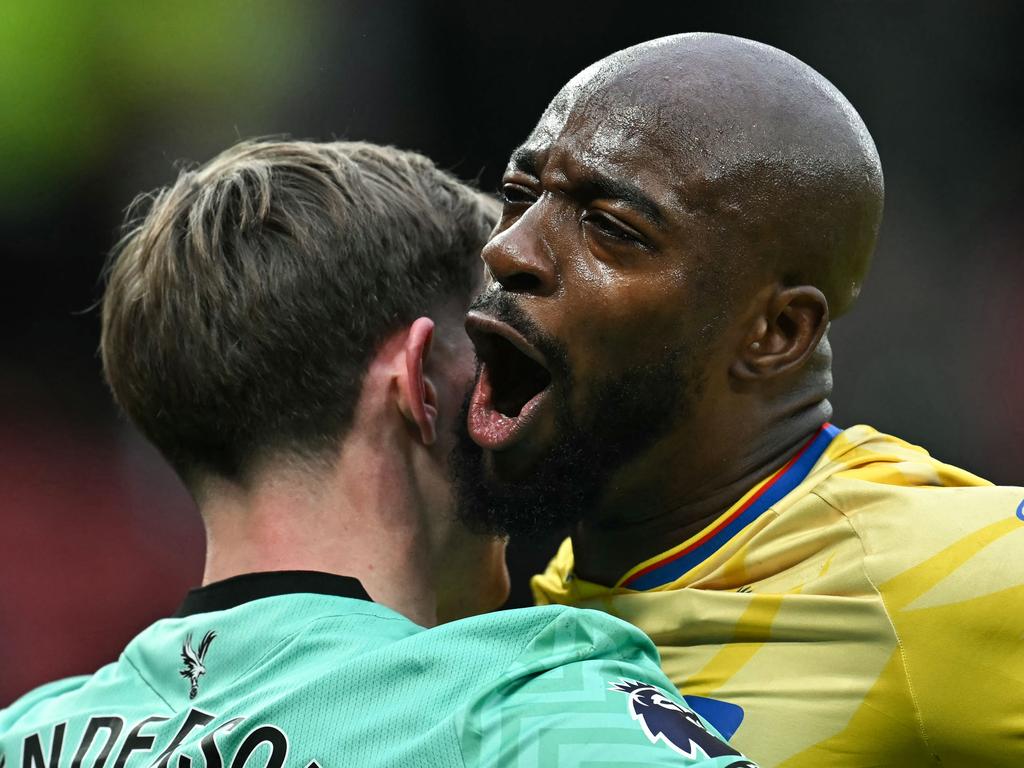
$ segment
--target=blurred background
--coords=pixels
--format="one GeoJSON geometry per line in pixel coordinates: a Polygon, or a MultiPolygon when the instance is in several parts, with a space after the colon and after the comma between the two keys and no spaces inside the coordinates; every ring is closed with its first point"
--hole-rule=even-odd
{"type": "MultiPolygon", "coordinates": [[[[578,70],[612,51],[643,40],[681,31],[721,31],[761,40],[794,53],[833,81],[862,113],[879,147],[887,179],[886,215],[872,276],[856,309],[834,327],[836,424],[867,423],[927,447],[933,454],[1002,484],[1024,484],[1024,216],[1024,144],[1016,110],[1022,94],[1024,6],[1010,2],[768,1],[581,3],[541,2],[279,2],[0,0],[0,241],[3,249],[0,370],[0,706],[45,679],[89,671],[112,659],[137,630],[172,611],[202,573],[202,530],[190,499],[159,457],[118,417],[102,384],[97,355],[99,274],[125,209],[137,193],[171,182],[182,162],[203,161],[240,138],[283,133],[310,139],[358,138],[420,150],[455,172],[494,190],[511,149],[526,136],[551,96],[578,70]]],[[[528,603],[526,580],[552,554],[554,541],[513,547],[513,606],[528,603]]]]}

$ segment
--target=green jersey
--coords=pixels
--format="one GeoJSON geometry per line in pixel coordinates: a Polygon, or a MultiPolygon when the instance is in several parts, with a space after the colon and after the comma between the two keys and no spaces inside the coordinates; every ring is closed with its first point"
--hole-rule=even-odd
{"type": "Polygon", "coordinates": [[[53,683],[28,694],[0,713],[0,768],[328,768],[386,766],[700,766],[708,768],[752,766],[688,708],[662,672],[651,640],[633,627],[602,613],[556,606],[499,612],[425,629],[371,601],[355,580],[317,572],[250,574],[192,591],[176,617],[160,620],[134,638],[117,661],[94,674],[53,683]]]}

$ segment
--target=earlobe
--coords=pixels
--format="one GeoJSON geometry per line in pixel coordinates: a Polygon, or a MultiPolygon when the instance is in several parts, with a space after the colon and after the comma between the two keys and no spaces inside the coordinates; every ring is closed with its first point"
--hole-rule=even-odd
{"type": "Polygon", "coordinates": [[[399,408],[403,415],[415,428],[422,442],[426,445],[431,445],[437,440],[437,420],[438,416],[436,388],[425,375],[425,363],[429,356],[434,329],[434,323],[430,318],[422,317],[412,323],[403,346],[404,370],[399,376],[399,408]]]}
{"type": "Polygon", "coordinates": [[[817,347],[828,325],[829,315],[827,300],[820,290],[812,286],[797,286],[777,290],[770,299],[763,313],[758,316],[742,342],[730,371],[733,376],[741,380],[751,381],[775,377],[800,368],[817,347]]]}

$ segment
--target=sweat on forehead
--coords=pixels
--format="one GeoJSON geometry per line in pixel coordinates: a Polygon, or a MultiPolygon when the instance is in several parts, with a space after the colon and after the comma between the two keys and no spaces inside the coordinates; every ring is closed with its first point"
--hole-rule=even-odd
{"type": "Polygon", "coordinates": [[[873,250],[881,215],[883,188],[881,169],[874,143],[858,113],[830,82],[798,59],[771,46],[726,35],[697,33],[662,38],[622,50],[592,65],[571,80],[554,99],[525,146],[543,153],[571,134],[587,136],[585,153],[624,152],[672,177],[672,186],[684,209],[709,218],[708,226],[730,233],[746,258],[769,259],[783,281],[814,284],[826,294],[833,317],[846,310],[858,292],[873,250]],[[633,147],[641,145],[645,150],[634,155],[633,147]]]}

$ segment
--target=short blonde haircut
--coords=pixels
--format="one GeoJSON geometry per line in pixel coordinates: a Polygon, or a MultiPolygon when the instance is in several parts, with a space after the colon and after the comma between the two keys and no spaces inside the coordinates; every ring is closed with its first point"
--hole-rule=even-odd
{"type": "Polygon", "coordinates": [[[102,304],[101,357],[106,378],[119,405],[189,483],[206,472],[239,479],[255,457],[279,449],[310,457],[337,446],[349,425],[369,358],[385,336],[454,297],[467,298],[480,272],[479,252],[496,220],[497,205],[415,152],[353,142],[251,141],[237,145],[142,201],[143,215],[127,224],[127,233],[112,252],[102,304]]]}

